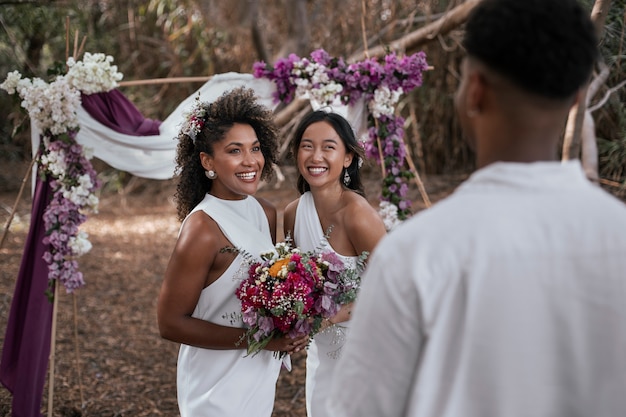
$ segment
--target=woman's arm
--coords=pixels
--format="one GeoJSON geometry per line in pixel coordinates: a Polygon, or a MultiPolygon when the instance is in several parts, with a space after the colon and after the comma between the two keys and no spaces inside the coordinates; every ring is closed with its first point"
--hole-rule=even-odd
{"type": "MultiPolygon", "coordinates": [[[[351,204],[346,211],[346,216],[344,217],[345,229],[352,245],[359,256],[364,252],[368,252],[370,257],[378,242],[387,234],[384,223],[376,210],[364,199],[359,199],[351,204]]],[[[324,327],[350,320],[353,306],[353,302],[342,306],[338,313],[321,326],[324,327]]]]}
{"type": "Polygon", "coordinates": [[[368,252],[370,256],[378,243],[387,233],[383,220],[375,209],[364,198],[356,201],[347,208],[346,212],[346,216],[344,217],[345,229],[352,245],[358,255],[364,252],[368,252]]]}
{"type": "MultiPolygon", "coordinates": [[[[157,317],[160,334],[163,338],[176,342],[209,349],[246,349],[247,345],[244,335],[245,329],[219,325],[191,316],[196,306],[202,290],[222,274],[237,255],[220,253],[220,249],[224,246],[221,240],[222,233],[216,223],[202,212],[189,217],[185,223],[175,246],[166,270],[157,305],[157,317]]],[[[297,339],[279,338],[273,340],[266,346],[266,350],[291,352],[302,350],[306,345],[307,339],[297,339]]]]}
{"type": "MultiPolygon", "coordinates": [[[[210,272],[215,266],[220,247],[220,232],[215,222],[203,213],[199,212],[190,216],[185,223],[177,241],[166,270],[157,305],[157,315],[160,334],[163,338],[180,343],[211,349],[235,349],[243,334],[245,330],[217,325],[204,320],[191,317],[203,289],[212,282],[210,272]]],[[[231,260],[235,257],[231,254],[231,260]]]]}

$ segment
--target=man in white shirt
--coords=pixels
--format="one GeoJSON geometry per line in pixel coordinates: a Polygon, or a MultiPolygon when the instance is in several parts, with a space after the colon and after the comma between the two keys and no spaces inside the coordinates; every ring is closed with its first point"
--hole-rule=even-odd
{"type": "Polygon", "coordinates": [[[597,40],[587,12],[574,0],[485,0],[477,6],[467,22],[464,43],[468,55],[462,65],[462,77],[455,102],[464,132],[475,151],[478,170],[447,199],[410,219],[380,242],[370,261],[354,311],[350,333],[337,367],[328,404],[333,417],[401,416],[424,417],[594,417],[626,416],[626,205],[587,180],[578,161],[558,163],[557,146],[569,111],[589,77],[597,55],[597,40]]]}

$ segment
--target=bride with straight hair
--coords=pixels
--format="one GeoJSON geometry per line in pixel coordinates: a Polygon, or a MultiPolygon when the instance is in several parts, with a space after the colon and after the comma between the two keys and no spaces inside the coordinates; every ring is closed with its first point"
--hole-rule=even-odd
{"type": "MultiPolygon", "coordinates": [[[[339,114],[318,110],[307,114],[297,127],[290,146],[298,169],[297,187],[301,196],[286,206],[284,218],[284,236],[293,236],[294,244],[304,251],[312,251],[324,244],[335,252],[347,267],[355,267],[359,256],[364,252],[371,253],[380,239],[387,233],[382,219],[365,197],[359,169],[364,157],[364,151],[357,141],[351,124],[339,114]]],[[[321,417],[328,416],[324,403],[329,394],[332,374],[347,331],[352,305],[343,305],[336,316],[323,320],[322,331],[314,336],[307,353],[306,372],[306,407],[308,417],[321,417]]]]}

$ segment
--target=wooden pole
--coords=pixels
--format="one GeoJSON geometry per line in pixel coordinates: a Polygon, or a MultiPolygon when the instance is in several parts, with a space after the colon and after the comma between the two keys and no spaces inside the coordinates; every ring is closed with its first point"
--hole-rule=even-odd
{"type": "Polygon", "coordinates": [[[77,302],[75,293],[72,294],[73,302],[74,335],[75,347],[75,355],[77,375],[78,376],[79,390],[81,403],[81,407],[83,407],[85,403],[84,400],[82,380],[82,376],[80,364],[80,359],[78,337],[78,321],[77,317],[78,315],[77,302]]]}
{"type": "Polygon", "coordinates": [[[51,336],[51,343],[49,361],[49,381],[48,404],[48,417],[52,417],[53,415],[54,380],[55,370],[55,355],[56,339],[57,317],[58,308],[59,288],[60,286],[58,280],[54,284],[54,295],[52,319],[51,336]]]}
{"type": "MultiPolygon", "coordinates": [[[[56,331],[57,325],[58,306],[59,284],[60,284],[57,279],[54,283],[54,294],[52,318],[49,364],[49,378],[48,385],[49,383],[48,400],[48,417],[52,417],[53,415],[55,368],[56,331]]],[[[70,23],[69,16],[66,16],[66,63],[69,58],[69,31],[70,23]]]]}

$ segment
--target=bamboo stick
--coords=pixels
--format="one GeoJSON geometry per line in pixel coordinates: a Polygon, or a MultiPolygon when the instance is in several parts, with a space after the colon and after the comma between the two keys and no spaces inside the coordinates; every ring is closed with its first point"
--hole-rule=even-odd
{"type": "Polygon", "coordinates": [[[31,177],[31,172],[37,158],[33,158],[30,163],[27,172],[22,181],[22,183],[15,202],[11,212],[9,218],[6,223],[2,238],[0,242],[0,248],[2,248],[4,244],[6,238],[8,234],[9,229],[17,209],[18,204],[21,199],[25,186],[27,179],[31,177]]]}
{"type": "Polygon", "coordinates": [[[122,81],[117,84],[122,87],[143,85],[162,84],[174,83],[191,82],[205,82],[211,79],[213,76],[198,76],[194,77],[185,77],[163,78],[140,80],[122,81]]]}

